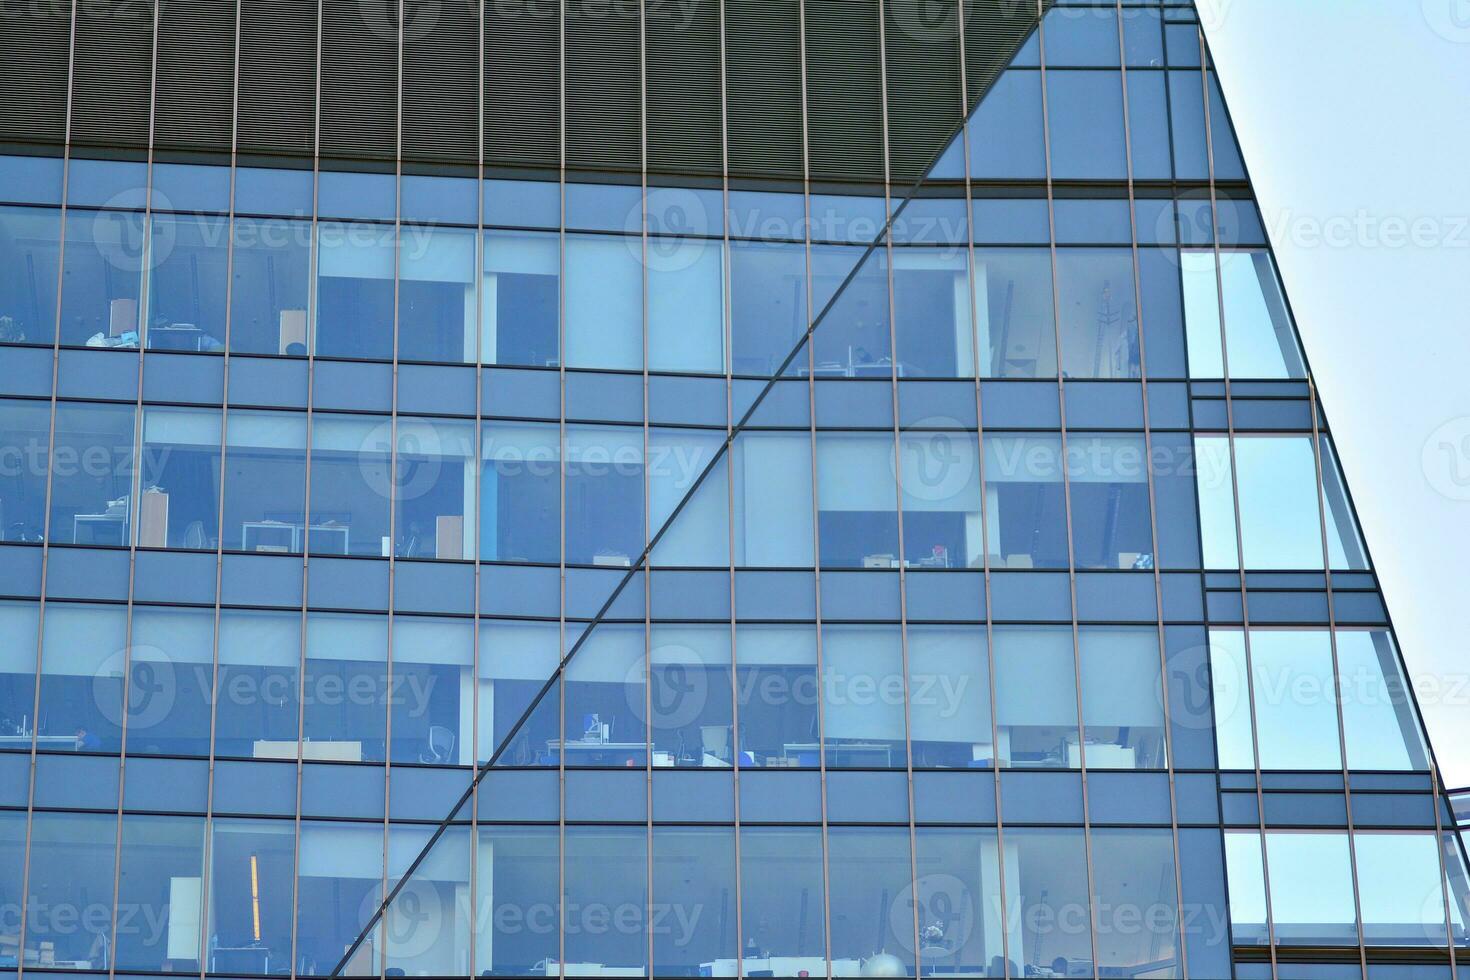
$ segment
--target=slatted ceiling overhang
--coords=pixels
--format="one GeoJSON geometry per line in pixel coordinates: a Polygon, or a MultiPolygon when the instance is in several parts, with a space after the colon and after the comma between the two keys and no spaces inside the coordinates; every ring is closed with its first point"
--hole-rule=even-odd
{"type": "Polygon", "coordinates": [[[229,150],[233,138],[234,112],[234,71],[236,36],[236,0],[189,0],[185,3],[165,1],[160,7],[156,80],[154,135],[155,146],[174,149],[229,150]]]}
{"type": "Polygon", "coordinates": [[[919,179],[939,148],[936,142],[953,129],[964,104],[961,82],[960,10],[958,0],[885,0],[885,33],[889,150],[891,179],[904,184],[919,179]]]}
{"type": "Polygon", "coordinates": [[[67,70],[74,59],[72,140],[81,146],[138,149],[148,146],[151,108],[159,148],[227,152],[232,118],[239,152],[256,156],[309,158],[316,149],[319,78],[322,156],[353,160],[477,164],[525,168],[575,168],[635,171],[645,164],[651,175],[718,174],[724,141],[734,177],[797,179],[807,175],[803,151],[809,143],[813,178],[857,182],[883,180],[884,62],[891,177],[908,182],[941,150],[962,109],[988,88],[1035,25],[1038,10],[1018,0],[809,0],[784,0],[706,0],[636,4],[591,0],[516,5],[482,0],[323,0],[326,39],[318,46],[318,4],[309,0],[239,0],[238,38],[231,36],[236,0],[166,0],[154,66],[152,3],[88,3],[72,52],[69,4],[0,0],[0,10],[12,15],[0,37],[0,142],[61,144],[67,113],[67,70]],[[956,99],[958,38],[943,37],[948,4],[963,9],[967,99],[956,99]],[[235,42],[239,46],[238,107],[229,104],[235,42]],[[401,61],[398,41],[400,1],[407,17],[401,61]],[[485,143],[476,146],[477,112],[485,143]]]}
{"type": "Polygon", "coordinates": [[[308,156],[314,152],[315,142],[317,38],[317,4],[296,0],[240,0],[237,145],[240,152],[308,156]]]}
{"type": "Polygon", "coordinates": [[[721,174],[723,166],[723,114],[721,102],[720,0],[693,0],[684,4],[647,4],[645,11],[647,146],[649,170],[698,174],[721,174]]]}
{"type": "Polygon", "coordinates": [[[145,148],[149,145],[153,62],[154,4],[141,2],[85,5],[75,27],[70,140],[77,145],[137,148],[145,148]]]}
{"type": "Polygon", "coordinates": [[[403,39],[403,158],[429,162],[474,162],[479,152],[479,128],[480,30],[477,5],[426,0],[405,0],[403,39]]]}
{"type": "Polygon", "coordinates": [[[883,143],[882,70],[878,0],[805,0],[807,75],[809,165],[811,178],[837,180],[882,180],[884,176],[883,143]]]}
{"type": "Polygon", "coordinates": [[[555,168],[561,165],[561,18],[556,4],[516,5],[488,2],[484,4],[483,126],[485,163],[493,165],[545,167],[555,168]]]}
{"type": "Polygon", "coordinates": [[[361,3],[328,0],[322,4],[323,26],[321,65],[320,152],[323,157],[392,161],[398,154],[399,22],[398,4],[389,0],[365,0],[361,3]]]}
{"type": "Polygon", "coordinates": [[[798,0],[725,0],[726,106],[730,171],[739,175],[799,178],[804,176],[800,5],[798,0]]]}
{"type": "Polygon", "coordinates": [[[643,107],[641,19],[636,4],[612,4],[604,0],[565,0],[565,24],[566,93],[564,106],[566,163],[570,167],[637,170],[643,166],[642,125],[643,107]]]}
{"type": "Polygon", "coordinates": [[[7,142],[63,143],[66,135],[67,84],[71,37],[71,4],[36,4],[31,0],[0,0],[0,94],[0,133],[7,142]]]}

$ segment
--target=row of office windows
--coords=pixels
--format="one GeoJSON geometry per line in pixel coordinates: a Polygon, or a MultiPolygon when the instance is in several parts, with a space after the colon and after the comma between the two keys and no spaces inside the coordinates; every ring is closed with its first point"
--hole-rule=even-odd
{"type": "MultiPolygon", "coordinates": [[[[59,333],[62,345],[325,357],[768,376],[779,371],[818,314],[820,327],[785,372],[822,378],[943,377],[1125,379],[1154,377],[1302,378],[1305,370],[1273,264],[1265,250],[1141,249],[1116,247],[981,247],[917,245],[870,252],[861,245],[736,242],[699,238],[466,229],[102,211],[4,207],[0,215],[0,341],[50,345],[59,333]]],[[[1102,217],[1119,209],[1118,241],[1129,241],[1127,201],[1071,201],[1102,217]]],[[[963,225],[964,201],[921,201],[955,207],[963,225]]]]}
{"type": "Polygon", "coordinates": [[[108,752],[155,755],[274,758],[468,765],[494,757],[505,765],[730,768],[991,768],[996,766],[1113,769],[1213,768],[1233,769],[1410,771],[1428,769],[1428,757],[1392,639],[1385,630],[1253,629],[1248,656],[1242,631],[1179,626],[1153,626],[1078,626],[1024,626],[776,624],[602,623],[587,633],[555,623],[317,612],[298,612],[232,609],[209,609],[50,602],[37,664],[38,606],[8,601],[0,606],[7,637],[0,658],[0,749],[108,752]],[[543,694],[563,654],[577,646],[567,668],[543,694]]]}
{"type": "Polygon", "coordinates": [[[44,401],[0,400],[0,432],[6,437],[0,481],[0,540],[171,549],[571,564],[628,569],[666,522],[651,562],[664,567],[993,568],[1363,570],[1367,562],[1328,438],[1308,434],[1190,435],[1183,433],[1010,433],[949,430],[743,431],[726,451],[721,433],[678,428],[471,421],[329,413],[278,412],[65,402],[44,401]]]}
{"type": "MultiPolygon", "coordinates": [[[[1162,828],[994,828],[513,826],[450,826],[346,967],[347,976],[733,976],[739,968],[774,976],[943,976],[1229,976],[1229,947],[1265,942],[1268,926],[1279,946],[1353,946],[1370,946],[1442,947],[1465,940],[1464,869],[1453,844],[1423,833],[1177,830],[1162,828]]],[[[27,877],[24,813],[0,813],[0,908],[26,911],[23,936],[16,920],[9,946],[30,968],[264,975],[326,976],[367,924],[367,917],[429,839],[430,828],[339,823],[183,817],[39,812],[32,817],[27,877]]]]}

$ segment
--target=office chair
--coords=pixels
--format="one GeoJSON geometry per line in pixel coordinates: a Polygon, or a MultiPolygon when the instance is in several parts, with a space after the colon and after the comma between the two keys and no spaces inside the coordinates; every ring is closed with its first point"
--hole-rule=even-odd
{"type": "Polygon", "coordinates": [[[455,734],[449,729],[443,726],[433,725],[429,727],[428,738],[428,755],[422,754],[418,757],[422,763],[432,763],[447,764],[452,762],[452,754],[455,742],[455,734]]]}

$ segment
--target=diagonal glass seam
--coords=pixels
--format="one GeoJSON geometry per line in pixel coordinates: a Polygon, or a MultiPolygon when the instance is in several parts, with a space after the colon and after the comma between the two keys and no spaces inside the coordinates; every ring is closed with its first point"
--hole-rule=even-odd
{"type": "MultiPolygon", "coordinates": [[[[887,219],[780,364],[774,369],[739,420],[730,429],[710,459],[655,532],[595,614],[485,762],[478,763],[475,776],[380,903],[327,977],[331,980],[339,976],[383,918],[389,908],[478,789],[480,785],[556,684],[597,626],[602,623],[627,587],[643,572],[652,553],[752,419],[768,395],[808,344],[816,331],[875,252],[886,245],[893,225],[931,176],[936,165],[964,131],[965,124],[1004,71],[1003,67],[966,107],[922,169],[920,177],[914,181],[887,219]]],[[[1040,23],[1040,10],[1051,6],[1054,0],[1038,0],[1035,22],[1018,40],[1003,63],[1009,64],[1040,23]]],[[[961,0],[958,6],[958,30],[963,34],[966,3],[961,0]]]]}

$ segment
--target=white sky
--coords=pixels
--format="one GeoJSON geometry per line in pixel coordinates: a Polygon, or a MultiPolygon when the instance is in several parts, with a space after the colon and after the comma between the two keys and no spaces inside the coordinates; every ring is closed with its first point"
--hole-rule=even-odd
{"type": "Polygon", "coordinates": [[[1470,0],[1196,0],[1353,494],[1446,779],[1453,785],[1470,785],[1470,382],[1470,0]]]}

